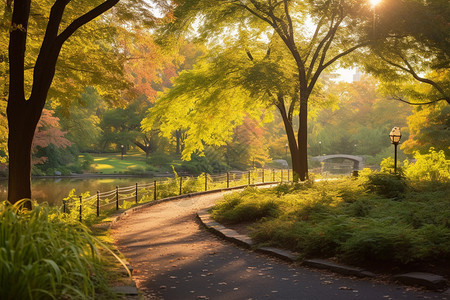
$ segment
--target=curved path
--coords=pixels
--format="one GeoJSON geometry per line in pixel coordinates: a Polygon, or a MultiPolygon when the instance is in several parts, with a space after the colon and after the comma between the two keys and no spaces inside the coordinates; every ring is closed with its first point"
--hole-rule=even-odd
{"type": "Polygon", "coordinates": [[[243,249],[237,247],[216,237],[201,227],[196,220],[195,213],[199,210],[212,206],[216,201],[222,198],[223,193],[218,193],[160,203],[135,212],[117,222],[111,232],[120,250],[134,268],[133,277],[140,291],[145,294],[146,299],[228,299],[371,299],[443,299],[441,294],[417,291],[413,289],[380,283],[374,281],[348,278],[334,274],[307,269],[243,249]]]}

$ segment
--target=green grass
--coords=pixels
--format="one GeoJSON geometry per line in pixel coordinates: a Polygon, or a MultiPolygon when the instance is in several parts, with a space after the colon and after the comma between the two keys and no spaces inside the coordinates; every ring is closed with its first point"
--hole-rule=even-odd
{"type": "Polygon", "coordinates": [[[121,153],[115,153],[91,154],[95,161],[91,164],[92,172],[96,173],[107,174],[118,174],[137,173],[141,173],[145,171],[148,166],[146,163],[146,159],[145,155],[141,152],[136,151],[125,154],[123,160],[121,158],[121,153]]]}
{"type": "MultiPolygon", "coordinates": [[[[373,183],[365,177],[358,180],[344,179],[336,181],[311,183],[300,185],[283,185],[267,190],[248,189],[242,193],[236,193],[229,195],[212,209],[212,216],[221,223],[253,222],[251,229],[251,236],[257,243],[284,248],[299,252],[302,257],[336,257],[343,261],[355,264],[363,264],[380,262],[398,264],[448,261],[450,254],[450,189],[449,183],[404,181],[405,186],[392,196],[373,189],[373,183]]],[[[395,179],[390,181],[385,181],[381,183],[398,188],[399,183],[395,179]]],[[[376,185],[380,184],[377,178],[376,185]]]]}
{"type": "Polygon", "coordinates": [[[106,261],[102,260],[101,248],[105,249],[102,243],[97,239],[93,237],[89,229],[83,225],[66,218],[55,209],[44,206],[37,206],[31,211],[21,211],[19,203],[13,206],[1,204],[0,210],[0,298],[5,299],[109,299],[115,295],[109,291],[105,272],[103,267],[106,261]]]}
{"type": "Polygon", "coordinates": [[[91,172],[108,175],[111,174],[139,174],[155,172],[172,172],[172,165],[177,166],[181,165],[181,161],[175,159],[171,156],[163,154],[151,154],[148,159],[142,151],[130,151],[124,155],[122,160],[121,153],[113,153],[91,154],[94,160],[91,166],[91,172]]]}

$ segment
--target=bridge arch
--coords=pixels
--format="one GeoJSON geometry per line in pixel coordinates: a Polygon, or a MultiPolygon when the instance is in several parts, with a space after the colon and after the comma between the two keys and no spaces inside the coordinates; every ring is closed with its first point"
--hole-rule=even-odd
{"type": "Polygon", "coordinates": [[[326,155],[313,157],[310,159],[317,161],[324,162],[327,160],[335,159],[336,158],[340,158],[347,159],[353,161],[353,171],[355,171],[362,170],[364,166],[364,161],[363,157],[359,156],[344,154],[335,154],[331,155],[326,155]]]}

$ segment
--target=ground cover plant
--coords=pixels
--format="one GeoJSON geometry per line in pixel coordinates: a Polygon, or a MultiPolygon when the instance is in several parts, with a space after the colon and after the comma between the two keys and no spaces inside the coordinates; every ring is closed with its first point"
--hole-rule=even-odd
{"type": "Polygon", "coordinates": [[[98,239],[94,238],[87,227],[60,214],[53,208],[38,204],[32,211],[20,211],[21,201],[13,205],[0,204],[0,295],[2,299],[99,299],[114,298],[114,294],[107,289],[107,277],[103,269],[105,263],[101,258],[99,247],[101,243],[98,239]]]}
{"type": "MultiPolygon", "coordinates": [[[[334,258],[358,265],[382,263],[401,265],[416,263],[443,262],[450,260],[450,177],[445,176],[438,180],[420,180],[388,173],[366,171],[357,179],[342,179],[301,184],[283,184],[271,189],[261,190],[250,188],[241,193],[236,193],[229,195],[212,209],[212,216],[221,223],[253,222],[250,235],[255,241],[261,244],[285,248],[299,252],[302,257],[321,257],[334,258]]],[[[417,174],[412,169],[407,172],[417,174]]],[[[405,166],[411,168],[412,164],[405,166]]]]}

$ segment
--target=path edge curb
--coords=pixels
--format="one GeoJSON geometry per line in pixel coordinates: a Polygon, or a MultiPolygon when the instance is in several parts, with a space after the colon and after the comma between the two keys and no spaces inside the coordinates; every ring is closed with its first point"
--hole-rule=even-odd
{"type": "MultiPolygon", "coordinates": [[[[293,263],[298,261],[298,254],[292,251],[271,247],[257,247],[250,237],[238,233],[234,230],[228,228],[214,220],[209,212],[210,208],[197,211],[197,217],[201,224],[209,231],[226,240],[245,248],[293,263]]],[[[448,284],[444,277],[429,273],[414,272],[405,274],[392,275],[391,280],[412,286],[418,286],[433,290],[439,290],[443,292],[443,295],[450,295],[450,289],[445,290],[448,284]]],[[[306,259],[301,262],[301,265],[318,269],[323,269],[344,275],[362,278],[376,278],[377,275],[361,268],[348,266],[323,259],[306,259]]]]}

